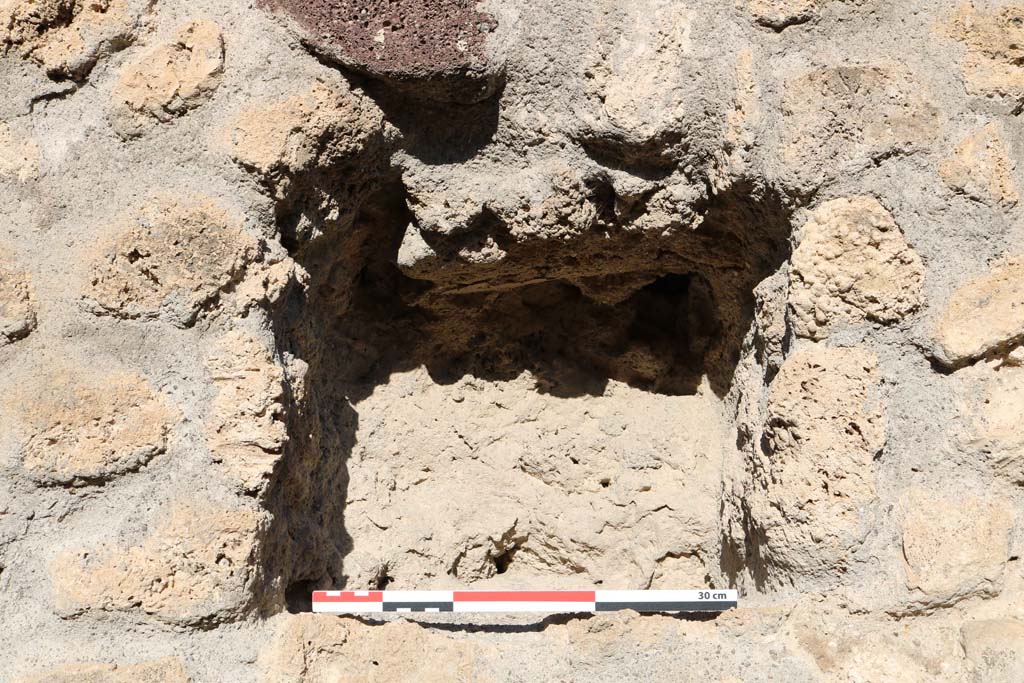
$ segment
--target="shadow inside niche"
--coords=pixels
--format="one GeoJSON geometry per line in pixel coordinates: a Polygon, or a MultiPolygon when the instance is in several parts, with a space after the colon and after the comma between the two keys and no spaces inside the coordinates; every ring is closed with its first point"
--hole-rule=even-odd
{"type": "MultiPolygon", "coordinates": [[[[349,399],[358,402],[392,374],[424,366],[437,383],[449,385],[469,374],[485,380],[509,381],[527,371],[535,378],[537,391],[563,397],[603,394],[610,379],[664,395],[692,395],[706,378],[717,395],[727,394],[754,311],[753,288],[788,258],[789,215],[778,199],[752,201],[744,188],[720,196],[708,207],[700,235],[692,238],[688,247],[701,256],[690,260],[657,256],[645,265],[646,283],[614,305],[590,297],[564,278],[528,282],[482,291],[436,295],[433,284],[404,276],[393,263],[405,228],[412,220],[400,188],[394,187],[378,196],[364,212],[366,234],[360,263],[334,273],[344,281],[321,285],[328,291],[345,291],[344,301],[315,315],[323,321],[319,333],[332,338],[333,353],[345,360],[337,378],[347,386],[349,399]]],[[[551,261],[574,262],[580,255],[572,246],[550,244],[551,261]]],[[[636,240],[631,235],[612,248],[628,251],[636,240]]],[[[509,262],[517,258],[516,248],[509,246],[509,262]]],[[[317,260],[332,249],[318,248],[317,260]]]]}
{"type": "Polygon", "coordinates": [[[395,88],[386,82],[343,69],[347,79],[366,93],[384,113],[386,120],[398,129],[403,139],[402,149],[411,156],[428,165],[451,164],[464,162],[473,158],[492,141],[499,125],[503,87],[487,99],[474,103],[445,102],[424,98],[395,88]]]}
{"type": "MultiPolygon", "coordinates": [[[[755,285],[779,268],[788,256],[789,214],[780,198],[761,187],[742,185],[713,199],[706,208],[704,224],[682,246],[692,257],[651,261],[647,283],[613,304],[593,299],[567,280],[555,279],[472,293],[432,296],[434,284],[405,277],[394,264],[403,233],[412,220],[401,184],[387,185],[363,205],[353,229],[330,232],[292,252],[309,273],[309,287],[295,292],[280,312],[276,327],[280,351],[308,363],[301,396],[295,397],[289,420],[290,443],[272,481],[269,506],[275,518],[272,555],[290,611],[307,611],[310,591],[316,588],[374,589],[394,579],[383,566],[369,585],[349,585],[342,563],[354,546],[344,524],[344,506],[349,482],[348,464],[359,424],[358,405],[394,374],[424,367],[436,384],[451,385],[468,376],[488,381],[511,381],[528,371],[538,392],[558,397],[602,396],[612,380],[660,395],[693,395],[705,381],[718,397],[727,393],[753,319],[755,285]]],[[[630,248],[628,238],[615,248],[630,248]]]]}
{"type": "Polygon", "coordinates": [[[498,129],[502,91],[479,103],[466,105],[449,104],[417,99],[384,89],[379,83],[368,87],[367,91],[384,112],[388,120],[396,125],[403,135],[405,142],[404,151],[424,163],[432,165],[458,163],[471,159],[490,143],[498,129]]]}
{"type": "Polygon", "coordinates": [[[497,294],[456,295],[450,298],[451,310],[426,310],[406,305],[401,292],[419,287],[385,263],[363,269],[337,348],[347,356],[346,382],[352,400],[360,400],[395,373],[424,367],[437,384],[452,385],[467,375],[490,381],[512,381],[527,371],[533,376],[538,392],[564,397],[602,395],[611,379],[653,392],[671,395],[695,394],[703,376],[701,365],[704,353],[718,327],[712,320],[705,329],[693,330],[688,326],[694,299],[705,295],[705,288],[692,286],[697,276],[690,274],[666,274],[615,306],[589,300],[575,285],[560,281],[529,285],[497,294]]]}

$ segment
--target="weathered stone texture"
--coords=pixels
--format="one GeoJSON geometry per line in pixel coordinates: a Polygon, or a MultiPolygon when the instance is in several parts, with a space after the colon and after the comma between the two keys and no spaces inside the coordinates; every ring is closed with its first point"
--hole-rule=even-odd
{"type": "Polygon", "coordinates": [[[0,121],[0,180],[13,180],[23,183],[37,178],[40,172],[41,158],[39,145],[33,138],[25,136],[22,131],[14,131],[8,123],[0,121]]]}
{"type": "Polygon", "coordinates": [[[437,634],[412,623],[396,623],[379,630],[366,627],[357,622],[311,615],[301,615],[286,621],[279,629],[274,642],[261,656],[262,683],[327,683],[343,676],[360,683],[378,680],[438,682],[480,679],[487,676],[487,670],[479,661],[478,645],[437,634]]]}
{"type": "Polygon", "coordinates": [[[225,55],[224,40],[219,27],[210,21],[194,21],[182,27],[171,42],[158,46],[140,60],[125,67],[112,93],[115,125],[120,133],[126,136],[140,136],[153,122],[165,123],[197,107],[210,98],[218,85],[223,71],[225,55]]]}
{"type": "Polygon", "coordinates": [[[1024,13],[1019,0],[628,0],[0,0],[0,669],[0,680],[111,683],[409,681],[721,681],[729,683],[1017,682],[1022,679],[1024,490],[1024,223],[1020,198],[1024,77],[1024,13]],[[738,589],[741,608],[710,618],[623,613],[590,615],[418,614],[353,618],[306,614],[313,589],[726,589],[738,589]]]}
{"type": "Polygon", "coordinates": [[[61,551],[53,560],[50,569],[55,609],[61,615],[68,618],[90,613],[135,611],[175,625],[207,625],[237,619],[253,608],[258,598],[254,595],[260,578],[259,556],[261,531],[265,523],[263,515],[244,503],[230,504],[194,499],[174,501],[164,512],[157,526],[135,546],[110,541],[86,548],[61,551]]]}
{"type": "Polygon", "coordinates": [[[149,3],[140,0],[5,0],[0,5],[0,46],[4,53],[15,52],[40,64],[52,78],[84,79],[100,58],[133,42],[141,31],[149,3]]]}
{"type": "Polygon", "coordinates": [[[955,682],[967,680],[968,668],[961,663],[960,629],[956,623],[884,625],[835,613],[796,612],[785,616],[781,610],[753,610],[707,623],[674,619],[661,615],[605,614],[513,632],[485,628],[469,636],[443,628],[398,621],[373,626],[353,619],[298,614],[281,620],[271,645],[260,655],[261,683],[325,683],[343,675],[354,681],[537,680],[615,680],[667,682],[679,680],[680,648],[694,656],[687,673],[692,679],[730,682],[771,681],[864,683],[885,680],[955,682]],[[559,657],[547,656],[555,648],[559,657]]]}
{"type": "Polygon", "coordinates": [[[365,95],[340,78],[324,76],[314,82],[301,80],[276,98],[268,98],[248,105],[234,115],[217,134],[218,146],[242,167],[254,174],[279,204],[282,214],[289,217],[286,239],[302,244],[322,234],[325,225],[345,228],[351,225],[361,204],[385,171],[387,142],[391,134],[380,109],[365,95]]]}
{"type": "Polygon", "coordinates": [[[973,679],[976,683],[1012,683],[1024,679],[1024,623],[1015,619],[990,619],[967,622],[962,628],[962,644],[968,659],[974,664],[973,679]]]}
{"type": "Polygon", "coordinates": [[[290,97],[257,105],[240,113],[222,134],[235,160],[262,176],[274,179],[318,166],[329,166],[336,161],[356,157],[365,151],[375,136],[380,136],[383,125],[383,115],[373,103],[343,82],[313,83],[308,89],[290,97]]]}
{"type": "Polygon", "coordinates": [[[781,158],[796,183],[803,187],[815,187],[834,179],[844,173],[866,168],[886,158],[914,153],[928,148],[942,124],[939,112],[928,93],[926,85],[904,68],[893,64],[845,64],[814,69],[788,80],[784,87],[781,128],[782,138],[781,158]]]}
{"type": "Polygon", "coordinates": [[[36,312],[32,294],[32,289],[27,274],[15,268],[12,264],[0,261],[0,347],[22,339],[27,336],[35,329],[37,322],[36,312]]]}
{"type": "Polygon", "coordinates": [[[265,344],[245,332],[234,331],[221,338],[204,361],[216,389],[206,426],[209,445],[215,461],[222,464],[231,477],[249,490],[258,489],[281,456],[287,436],[284,423],[283,371],[275,362],[265,344]]]}
{"type": "Polygon", "coordinates": [[[958,373],[956,410],[960,419],[954,430],[955,444],[969,462],[983,463],[997,476],[1013,484],[1024,485],[1024,432],[1020,429],[1024,421],[1024,372],[1012,358],[1011,363],[995,369],[984,363],[958,373]]]}
{"type": "Polygon", "coordinates": [[[138,469],[166,450],[168,437],[178,415],[168,400],[156,393],[146,380],[130,370],[87,368],[56,361],[3,400],[8,414],[12,418],[14,431],[22,438],[21,459],[23,467],[32,478],[43,484],[82,485],[101,483],[119,475],[138,469]]]}
{"type": "Polygon", "coordinates": [[[820,670],[823,682],[864,683],[879,681],[897,681],[908,683],[920,681],[962,681],[967,672],[959,656],[961,647],[958,623],[922,620],[887,624],[866,620],[819,613],[810,609],[808,613],[794,615],[793,633],[802,648],[811,655],[820,670]]]}
{"type": "Polygon", "coordinates": [[[180,327],[192,326],[202,309],[216,303],[217,297],[230,285],[237,282],[258,253],[257,240],[246,232],[241,218],[218,202],[204,197],[193,197],[182,201],[161,195],[145,205],[138,212],[122,219],[92,268],[84,296],[87,307],[96,314],[128,319],[161,319],[180,327]]]}
{"type": "Polygon", "coordinates": [[[1017,98],[1024,96],[1024,67],[1021,62],[1024,57],[1024,5],[998,3],[994,8],[968,1],[960,4],[944,29],[947,35],[962,43],[965,49],[962,66],[967,91],[971,94],[981,96],[1002,96],[1017,98]]]}
{"type": "Polygon", "coordinates": [[[746,5],[759,24],[765,25],[776,30],[780,30],[788,26],[805,22],[815,16],[823,0],[746,0],[746,5]]]}
{"type": "Polygon", "coordinates": [[[718,65],[700,63],[691,34],[700,27],[698,13],[683,4],[658,3],[652,6],[634,5],[626,7],[627,12],[616,32],[620,39],[599,49],[594,63],[588,66],[588,95],[601,104],[587,123],[589,143],[615,156],[630,158],[654,157],[664,163],[674,156],[685,155],[684,148],[698,142],[691,127],[702,125],[691,80],[679,76],[718,65]]]}
{"type": "Polygon", "coordinates": [[[999,124],[988,124],[963,140],[956,148],[953,154],[940,165],[940,174],[948,186],[957,193],[988,205],[1009,209],[1017,205],[1019,197],[1013,175],[1016,163],[1010,158],[999,124]]]}
{"type": "Polygon", "coordinates": [[[923,264],[906,240],[890,214],[876,199],[867,196],[829,201],[815,210],[803,228],[800,242],[792,257],[790,300],[794,328],[797,335],[814,339],[824,339],[832,326],[870,322],[880,324],[891,324],[899,321],[919,307],[922,301],[923,264]]]}
{"type": "Polygon", "coordinates": [[[911,590],[914,604],[924,607],[948,606],[971,596],[990,596],[998,594],[1002,587],[1004,568],[1010,553],[1010,543],[1013,524],[1013,510],[1006,502],[997,498],[982,498],[973,495],[953,496],[917,488],[906,491],[899,501],[904,515],[902,530],[902,546],[907,588],[911,590]]]}
{"type": "Polygon", "coordinates": [[[112,664],[68,664],[16,679],[15,683],[187,683],[191,681],[182,662],[177,658],[169,657],[161,659],[137,664],[116,665],[112,664]]]}
{"type": "Polygon", "coordinates": [[[714,425],[716,418],[699,397],[652,397],[622,384],[613,391],[643,410],[631,415],[616,407],[615,398],[559,400],[522,391],[538,380],[526,374],[511,382],[487,382],[466,376],[452,397],[421,371],[397,375],[360,406],[363,414],[351,460],[346,507],[346,527],[363,540],[346,559],[345,570],[353,586],[370,587],[384,574],[392,578],[394,588],[436,587],[490,580],[512,585],[541,580],[568,588],[580,582],[606,581],[633,588],[649,582],[668,587],[675,581],[705,584],[718,531],[713,510],[717,495],[712,482],[722,448],[714,428],[700,434],[681,425],[714,425]],[[419,426],[425,418],[438,425],[430,434],[421,434],[419,426]],[[434,522],[438,513],[450,522],[440,527],[434,522]],[[451,486],[452,481],[476,484],[451,486]]]}
{"type": "Polygon", "coordinates": [[[477,3],[467,0],[269,0],[268,4],[285,11],[298,22],[301,36],[318,52],[337,62],[425,98],[471,102],[487,98],[494,93],[500,81],[503,65],[486,43],[498,26],[494,17],[478,9],[477,3]]]}
{"type": "Polygon", "coordinates": [[[787,360],[770,387],[760,476],[749,502],[752,520],[762,539],[760,553],[775,581],[794,582],[817,577],[838,581],[868,532],[870,509],[877,497],[875,463],[885,444],[885,420],[878,392],[879,374],[876,357],[864,348],[834,349],[818,345],[796,353],[787,360]]]}
{"type": "Polygon", "coordinates": [[[1024,257],[1009,255],[992,263],[987,272],[965,283],[953,293],[946,307],[936,322],[934,349],[935,357],[946,365],[955,367],[983,357],[991,353],[1007,350],[1024,339],[1024,257]]]}

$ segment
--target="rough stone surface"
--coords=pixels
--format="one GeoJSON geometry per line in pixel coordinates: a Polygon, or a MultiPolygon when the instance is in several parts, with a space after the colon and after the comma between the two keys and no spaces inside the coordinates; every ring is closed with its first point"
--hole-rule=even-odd
{"type": "Polygon", "coordinates": [[[981,96],[997,96],[1020,98],[1024,93],[1024,68],[1021,63],[1024,53],[1022,42],[1024,35],[1024,5],[997,3],[992,5],[967,1],[962,3],[945,28],[945,33],[961,43],[966,50],[961,62],[967,91],[971,94],[981,96]]]}
{"type": "Polygon", "coordinates": [[[224,66],[225,52],[223,36],[218,26],[210,21],[196,21],[182,27],[171,42],[157,47],[139,61],[126,67],[113,91],[114,119],[119,132],[127,136],[139,136],[152,121],[165,123],[197,107],[210,98],[219,83],[224,66]]]}
{"type": "Polygon", "coordinates": [[[954,154],[941,164],[939,171],[946,184],[957,193],[986,204],[997,204],[1008,209],[1014,208],[1019,198],[1013,176],[1015,164],[1008,154],[1000,127],[995,124],[989,124],[969,136],[955,149],[954,154]]]}
{"type": "Polygon", "coordinates": [[[967,658],[974,664],[973,681],[990,683],[1010,683],[1024,678],[1024,624],[1015,619],[992,619],[969,622],[962,627],[962,642],[967,658]]]}
{"type": "Polygon", "coordinates": [[[815,211],[803,228],[799,244],[792,257],[790,297],[794,329],[797,335],[814,339],[823,339],[832,325],[869,322],[892,325],[921,306],[924,267],[919,257],[910,247],[890,214],[874,198],[858,197],[828,202],[815,211]]]}
{"type": "Polygon", "coordinates": [[[281,455],[287,436],[283,419],[283,371],[275,362],[269,351],[260,341],[241,331],[234,331],[218,341],[204,362],[217,391],[210,408],[206,428],[210,447],[215,461],[221,463],[242,485],[251,490],[259,488],[264,478],[270,474],[281,455]]]}
{"type": "Polygon", "coordinates": [[[914,154],[928,147],[941,125],[939,112],[920,80],[902,66],[891,63],[865,64],[852,63],[818,68],[791,78],[784,84],[781,157],[798,185],[812,189],[844,172],[861,171],[887,158],[914,154]]]}
{"type": "Polygon", "coordinates": [[[294,18],[300,28],[300,36],[315,50],[342,65],[384,80],[425,98],[471,102],[490,97],[499,85],[504,65],[493,56],[495,45],[487,46],[489,36],[498,28],[494,16],[480,11],[473,0],[268,0],[268,4],[294,18]]]}
{"type": "Polygon", "coordinates": [[[6,123],[0,121],[0,180],[15,180],[22,183],[36,179],[40,172],[40,151],[38,143],[30,137],[26,137],[23,131],[15,131],[6,123]]]}
{"type": "Polygon", "coordinates": [[[245,105],[218,134],[219,144],[236,163],[252,172],[276,197],[286,239],[292,241],[308,240],[322,234],[325,224],[338,229],[350,226],[360,204],[378,181],[384,168],[385,128],[383,113],[370,99],[340,78],[320,75],[314,81],[292,84],[276,97],[245,105]],[[340,185],[330,179],[342,176],[346,181],[340,185]]]}
{"type": "Polygon", "coordinates": [[[749,10],[759,23],[776,30],[781,30],[789,26],[806,22],[816,16],[822,0],[747,0],[747,6],[749,10]]]}
{"type": "Polygon", "coordinates": [[[380,629],[368,628],[359,622],[308,615],[301,615],[287,621],[282,625],[274,643],[261,655],[262,681],[266,683],[326,683],[341,676],[349,676],[355,681],[374,681],[383,678],[396,681],[436,681],[479,680],[487,671],[479,661],[478,647],[467,641],[432,633],[412,623],[394,623],[380,629]]]}
{"type": "Polygon", "coordinates": [[[704,586],[715,569],[711,560],[719,529],[712,510],[717,491],[698,482],[713,481],[722,446],[710,435],[701,435],[697,426],[716,422],[702,397],[662,397],[658,400],[627,386],[613,386],[602,399],[557,399],[529,394],[537,379],[526,375],[502,384],[464,377],[451,398],[421,371],[394,376],[360,406],[370,415],[356,432],[346,507],[347,526],[360,539],[345,567],[353,585],[372,587],[383,573],[394,588],[441,587],[451,582],[473,582],[490,579],[510,586],[535,574],[564,587],[601,580],[628,587],[664,587],[679,582],[704,586]],[[431,436],[419,436],[418,425],[428,414],[438,427],[431,436]],[[438,529],[430,512],[441,505],[452,524],[438,529]],[[634,414],[617,407],[621,400],[638,409],[634,414]],[[387,462],[380,468],[358,467],[369,462],[387,462]],[[450,485],[453,481],[478,483],[472,486],[450,485]]]}
{"type": "Polygon", "coordinates": [[[105,664],[70,664],[16,679],[15,683],[189,683],[190,679],[182,662],[178,659],[171,657],[144,663],[123,665],[105,664]]]}
{"type": "Polygon", "coordinates": [[[51,78],[80,80],[88,76],[98,60],[134,41],[143,27],[146,12],[151,3],[141,0],[5,0],[0,6],[0,45],[5,53],[14,53],[40,64],[51,78]]]}
{"type": "Polygon", "coordinates": [[[934,349],[936,358],[948,366],[957,366],[1005,349],[1024,340],[1024,258],[1014,255],[1002,258],[993,263],[987,272],[966,282],[953,293],[944,311],[940,314],[936,323],[934,349]]]}
{"type": "Polygon", "coordinates": [[[952,604],[973,595],[995,595],[1001,590],[1004,570],[1010,551],[1013,511],[1006,502],[998,499],[986,500],[973,496],[950,497],[919,489],[911,489],[902,496],[900,503],[904,513],[902,544],[907,586],[915,595],[915,600],[928,607],[952,604]]]}
{"type": "Polygon", "coordinates": [[[327,82],[313,82],[307,90],[282,100],[263,103],[241,112],[223,135],[233,158],[239,163],[263,176],[274,178],[283,175],[292,175],[312,168],[328,166],[334,161],[358,156],[365,151],[375,135],[379,135],[383,123],[381,112],[364,96],[354,91],[345,83],[324,77],[327,82]]]}
{"type": "Polygon", "coordinates": [[[149,202],[135,214],[123,219],[94,265],[84,295],[85,303],[96,314],[128,319],[162,319],[182,327],[192,325],[202,309],[216,303],[217,297],[230,285],[240,279],[248,263],[256,258],[257,240],[246,233],[241,219],[213,201],[199,197],[181,201],[163,195],[149,202]]]}
{"type": "Polygon", "coordinates": [[[795,614],[787,625],[802,650],[811,656],[821,673],[823,680],[856,683],[880,681],[947,681],[964,680],[968,667],[959,660],[960,642],[959,624],[938,619],[913,621],[884,625],[858,619],[836,620],[833,614],[795,614]]]}
{"type": "Polygon", "coordinates": [[[957,401],[956,408],[963,419],[953,428],[957,448],[971,461],[982,463],[998,476],[1014,484],[1024,485],[1024,436],[1020,429],[1024,415],[1024,370],[1012,361],[995,369],[986,364],[979,364],[958,374],[957,401]]]}
{"type": "Polygon", "coordinates": [[[621,19],[609,18],[605,31],[617,33],[622,39],[599,45],[588,69],[587,93],[599,107],[587,120],[586,143],[600,153],[628,158],[642,156],[660,157],[663,164],[668,158],[692,152],[686,147],[703,142],[704,135],[715,135],[714,130],[696,134],[695,128],[703,128],[708,120],[701,118],[700,105],[719,107],[721,103],[713,101],[701,102],[707,96],[694,88],[698,70],[720,70],[721,66],[705,59],[693,40],[693,32],[700,29],[700,17],[689,6],[671,3],[657,3],[651,6],[635,5],[627,7],[621,19]]]}
{"type": "Polygon", "coordinates": [[[834,349],[816,345],[789,357],[770,387],[763,442],[762,471],[750,504],[751,519],[761,538],[759,551],[771,580],[793,582],[810,577],[840,578],[866,536],[877,491],[874,461],[885,445],[885,419],[877,394],[878,374],[877,359],[865,349],[834,349]]]}
{"type": "Polygon", "coordinates": [[[174,502],[165,511],[159,524],[136,545],[127,546],[106,542],[86,548],[65,550],[57,554],[50,567],[55,609],[59,615],[70,618],[97,613],[138,610],[170,624],[201,625],[236,619],[250,609],[255,601],[252,593],[259,578],[257,570],[261,516],[248,506],[187,499],[174,502]]]}
{"type": "Polygon", "coordinates": [[[321,683],[345,675],[356,681],[549,680],[582,680],[679,681],[678,648],[682,646],[694,654],[688,674],[696,680],[749,681],[831,681],[924,680],[957,681],[967,674],[967,668],[955,661],[961,637],[956,624],[940,623],[887,627],[854,618],[841,626],[835,614],[796,613],[789,616],[768,609],[706,623],[654,616],[638,619],[623,615],[600,615],[516,632],[482,629],[470,636],[443,629],[443,622],[412,623],[400,620],[371,625],[354,620],[305,615],[284,618],[271,645],[261,654],[262,683],[321,683]],[[560,656],[550,658],[544,653],[557,646],[560,656]],[[745,643],[733,641],[738,634],[747,634],[745,643]]]}
{"type": "Polygon", "coordinates": [[[36,308],[32,298],[32,289],[27,274],[14,269],[10,264],[0,262],[0,347],[19,340],[29,335],[37,325],[36,308]]]}
{"type": "Polygon", "coordinates": [[[1024,94],[1020,0],[723,0],[261,0],[0,0],[0,679],[257,683],[271,681],[699,681],[817,683],[1019,681],[1024,610],[1024,290],[1021,111],[1024,94]],[[313,589],[544,589],[737,589],[742,607],[719,616],[414,614],[351,618],[308,615],[313,589]]]}
{"type": "Polygon", "coordinates": [[[97,484],[139,468],[166,451],[168,436],[178,416],[166,399],[155,392],[145,379],[128,370],[88,368],[63,363],[55,359],[36,375],[20,386],[4,402],[13,420],[10,426],[22,441],[21,454],[22,466],[31,477],[44,484],[80,485],[97,484]]]}

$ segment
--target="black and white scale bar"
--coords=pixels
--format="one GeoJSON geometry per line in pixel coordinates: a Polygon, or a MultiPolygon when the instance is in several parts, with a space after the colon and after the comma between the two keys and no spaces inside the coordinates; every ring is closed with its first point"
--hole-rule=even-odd
{"type": "Polygon", "coordinates": [[[382,601],[382,611],[387,612],[452,612],[454,608],[454,602],[442,602],[382,601]]]}
{"type": "Polygon", "coordinates": [[[647,590],[629,591],[587,590],[583,591],[561,590],[530,590],[526,591],[316,591],[313,595],[313,612],[343,614],[391,612],[459,612],[463,613],[486,612],[578,613],[629,610],[641,612],[718,612],[734,608],[738,605],[738,593],[734,590],[647,590]]]}

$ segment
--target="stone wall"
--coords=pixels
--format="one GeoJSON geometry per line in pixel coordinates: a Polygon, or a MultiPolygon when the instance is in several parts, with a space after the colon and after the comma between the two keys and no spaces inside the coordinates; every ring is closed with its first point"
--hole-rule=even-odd
{"type": "Polygon", "coordinates": [[[221,0],[0,0],[0,399],[0,678],[15,681],[676,681],[682,676],[719,681],[1020,681],[1024,675],[1024,573],[1020,567],[1024,466],[1024,224],[1021,213],[1024,8],[1001,0],[946,3],[857,0],[487,0],[270,0],[252,5],[221,0]],[[709,618],[650,615],[349,618],[306,614],[313,588],[738,588],[741,609],[709,618]]]}

